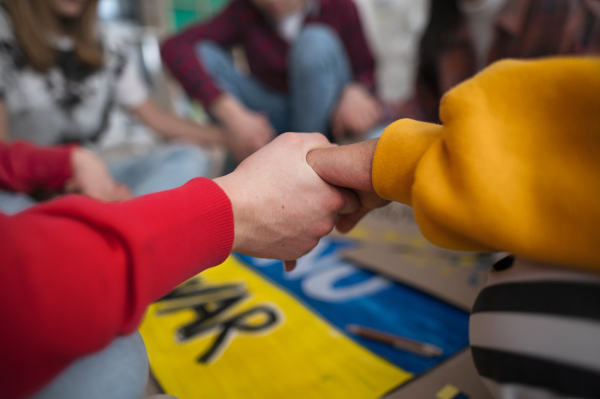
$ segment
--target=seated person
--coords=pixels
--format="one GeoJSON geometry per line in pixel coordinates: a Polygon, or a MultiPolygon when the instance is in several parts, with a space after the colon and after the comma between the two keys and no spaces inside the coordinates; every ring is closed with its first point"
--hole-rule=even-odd
{"type": "Polygon", "coordinates": [[[448,90],[497,60],[508,58],[529,58],[571,54],[600,53],[600,8],[595,1],[581,0],[432,0],[429,24],[422,39],[419,72],[415,98],[399,106],[396,111],[398,119],[405,116],[435,122],[439,121],[438,112],[440,98],[448,90]]]}
{"type": "Polygon", "coordinates": [[[374,76],[375,62],[364,35],[357,9],[352,0],[233,0],[226,8],[209,21],[191,27],[169,39],[163,44],[162,55],[166,64],[190,96],[200,102],[227,132],[234,157],[241,160],[267,143],[276,135],[287,131],[332,133],[337,140],[347,135],[361,138],[379,123],[382,115],[381,107],[374,94],[374,76]],[[234,66],[231,55],[225,52],[235,46],[242,46],[247,59],[250,75],[240,73],[234,66]]]}
{"type": "MultiPolygon", "coordinates": [[[[183,143],[162,146],[141,158],[129,159],[119,164],[111,164],[110,169],[116,179],[131,186],[135,195],[176,187],[197,176],[206,175],[211,167],[211,158],[205,150],[198,146],[184,145],[183,142],[203,145],[224,144],[221,129],[214,125],[202,126],[183,120],[171,113],[161,109],[151,100],[134,66],[128,62],[123,49],[105,40],[96,30],[96,11],[98,0],[89,0],[77,2],[62,0],[21,1],[16,0],[3,0],[0,11],[0,140],[22,138],[43,144],[55,144],[72,142],[91,143],[97,140],[107,128],[114,105],[121,105],[162,136],[183,143]]],[[[0,203],[10,194],[1,193],[0,203]]]]}

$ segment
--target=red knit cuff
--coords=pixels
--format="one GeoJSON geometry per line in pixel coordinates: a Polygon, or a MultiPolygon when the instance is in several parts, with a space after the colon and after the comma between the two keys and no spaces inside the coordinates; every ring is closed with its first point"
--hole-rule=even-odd
{"type": "Polygon", "coordinates": [[[35,155],[36,162],[32,163],[34,168],[32,177],[36,187],[43,187],[48,189],[57,190],[62,188],[67,180],[71,178],[73,174],[71,156],[77,145],[67,145],[45,149],[39,149],[35,155]]]}

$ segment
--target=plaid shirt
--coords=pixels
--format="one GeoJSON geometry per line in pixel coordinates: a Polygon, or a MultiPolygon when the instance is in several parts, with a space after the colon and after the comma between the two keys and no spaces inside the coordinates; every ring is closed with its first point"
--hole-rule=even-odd
{"type": "MultiPolygon", "coordinates": [[[[239,44],[244,48],[251,74],[266,85],[281,92],[288,92],[288,53],[291,45],[280,36],[274,23],[256,8],[250,0],[233,0],[222,12],[208,22],[193,26],[169,39],[162,45],[162,58],[172,73],[181,83],[188,94],[197,99],[207,108],[222,92],[198,59],[195,47],[200,40],[211,41],[229,49],[239,44]]],[[[326,25],[336,31],[345,47],[354,75],[354,80],[363,84],[373,91],[375,61],[366,41],[356,7],[351,0],[308,0],[308,12],[303,24],[317,23],[326,25]]]]}
{"type": "MultiPolygon", "coordinates": [[[[503,58],[530,58],[556,55],[579,54],[600,54],[600,0],[510,0],[496,19],[495,37],[487,59],[488,65],[503,58]]],[[[442,35],[443,40],[435,65],[421,65],[416,98],[405,105],[400,113],[419,119],[438,121],[439,100],[445,92],[477,72],[475,54],[466,21],[463,17],[454,29],[442,35]]]]}

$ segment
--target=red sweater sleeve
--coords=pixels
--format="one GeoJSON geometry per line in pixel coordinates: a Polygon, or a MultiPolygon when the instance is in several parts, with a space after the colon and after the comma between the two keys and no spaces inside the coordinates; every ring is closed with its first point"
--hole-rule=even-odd
{"type": "Polygon", "coordinates": [[[10,217],[0,214],[0,319],[4,327],[0,331],[0,364],[5,365],[0,372],[0,384],[3,398],[15,398],[35,392],[55,377],[74,360],[103,349],[117,336],[131,333],[138,326],[147,306],[187,279],[207,268],[222,263],[230,252],[234,236],[231,204],[224,192],[208,178],[196,178],[180,188],[145,196],[121,203],[103,203],[81,196],[69,196],[35,207],[10,217]]]}
{"type": "Polygon", "coordinates": [[[40,148],[19,140],[12,144],[0,143],[0,189],[21,192],[30,192],[38,188],[42,188],[54,190],[62,187],[67,179],[72,176],[71,157],[72,146],[40,148]]]}
{"type": "Polygon", "coordinates": [[[248,19],[253,13],[247,0],[234,0],[222,11],[212,19],[204,23],[193,26],[166,40],[161,47],[161,54],[164,61],[171,72],[178,80],[189,95],[201,102],[204,107],[208,109],[213,101],[221,95],[222,91],[214,82],[199,59],[196,48],[199,42],[203,40],[214,42],[228,49],[241,41],[241,36],[247,24],[248,19]]]}

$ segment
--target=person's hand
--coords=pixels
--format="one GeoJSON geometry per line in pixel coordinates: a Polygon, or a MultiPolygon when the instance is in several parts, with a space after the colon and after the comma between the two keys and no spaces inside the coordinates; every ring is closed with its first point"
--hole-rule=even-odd
{"type": "Polygon", "coordinates": [[[351,191],[334,187],[324,182],[306,162],[306,156],[309,151],[319,148],[328,148],[332,146],[323,135],[316,133],[286,133],[276,138],[269,144],[242,162],[235,171],[214,181],[222,188],[231,200],[234,215],[235,233],[233,251],[256,257],[286,260],[286,270],[292,270],[295,260],[316,246],[320,238],[330,233],[333,229],[339,215],[355,213],[359,207],[358,199],[351,191]]]}
{"type": "Polygon", "coordinates": [[[251,111],[246,111],[237,115],[233,116],[227,121],[226,126],[228,134],[227,138],[228,146],[237,160],[241,161],[267,144],[275,137],[275,132],[268,119],[265,115],[251,111]]]}
{"type": "Polygon", "coordinates": [[[341,139],[347,134],[353,137],[362,137],[378,124],[382,117],[382,108],[377,100],[363,87],[359,84],[349,84],[344,90],[337,106],[334,112],[331,125],[333,137],[337,140],[341,139]]]}
{"type": "Polygon", "coordinates": [[[336,225],[337,229],[343,233],[348,232],[370,211],[388,204],[390,202],[379,197],[374,190],[371,175],[374,154],[379,138],[349,145],[328,147],[330,148],[315,149],[308,153],[307,160],[309,164],[322,179],[333,185],[353,189],[360,201],[360,208],[353,212],[341,215],[336,225]]]}
{"type": "Polygon", "coordinates": [[[249,110],[234,98],[228,95],[223,95],[214,105],[212,111],[222,124],[227,132],[226,139],[226,145],[230,150],[238,161],[241,161],[270,142],[275,136],[275,131],[268,119],[265,115],[249,110]]]}
{"type": "Polygon", "coordinates": [[[70,193],[80,193],[104,201],[120,201],[132,198],[132,194],[129,188],[122,184],[115,182],[110,175],[104,162],[94,154],[88,150],[81,148],[75,148],[71,154],[71,160],[73,175],[65,184],[65,192],[70,193]]]}

